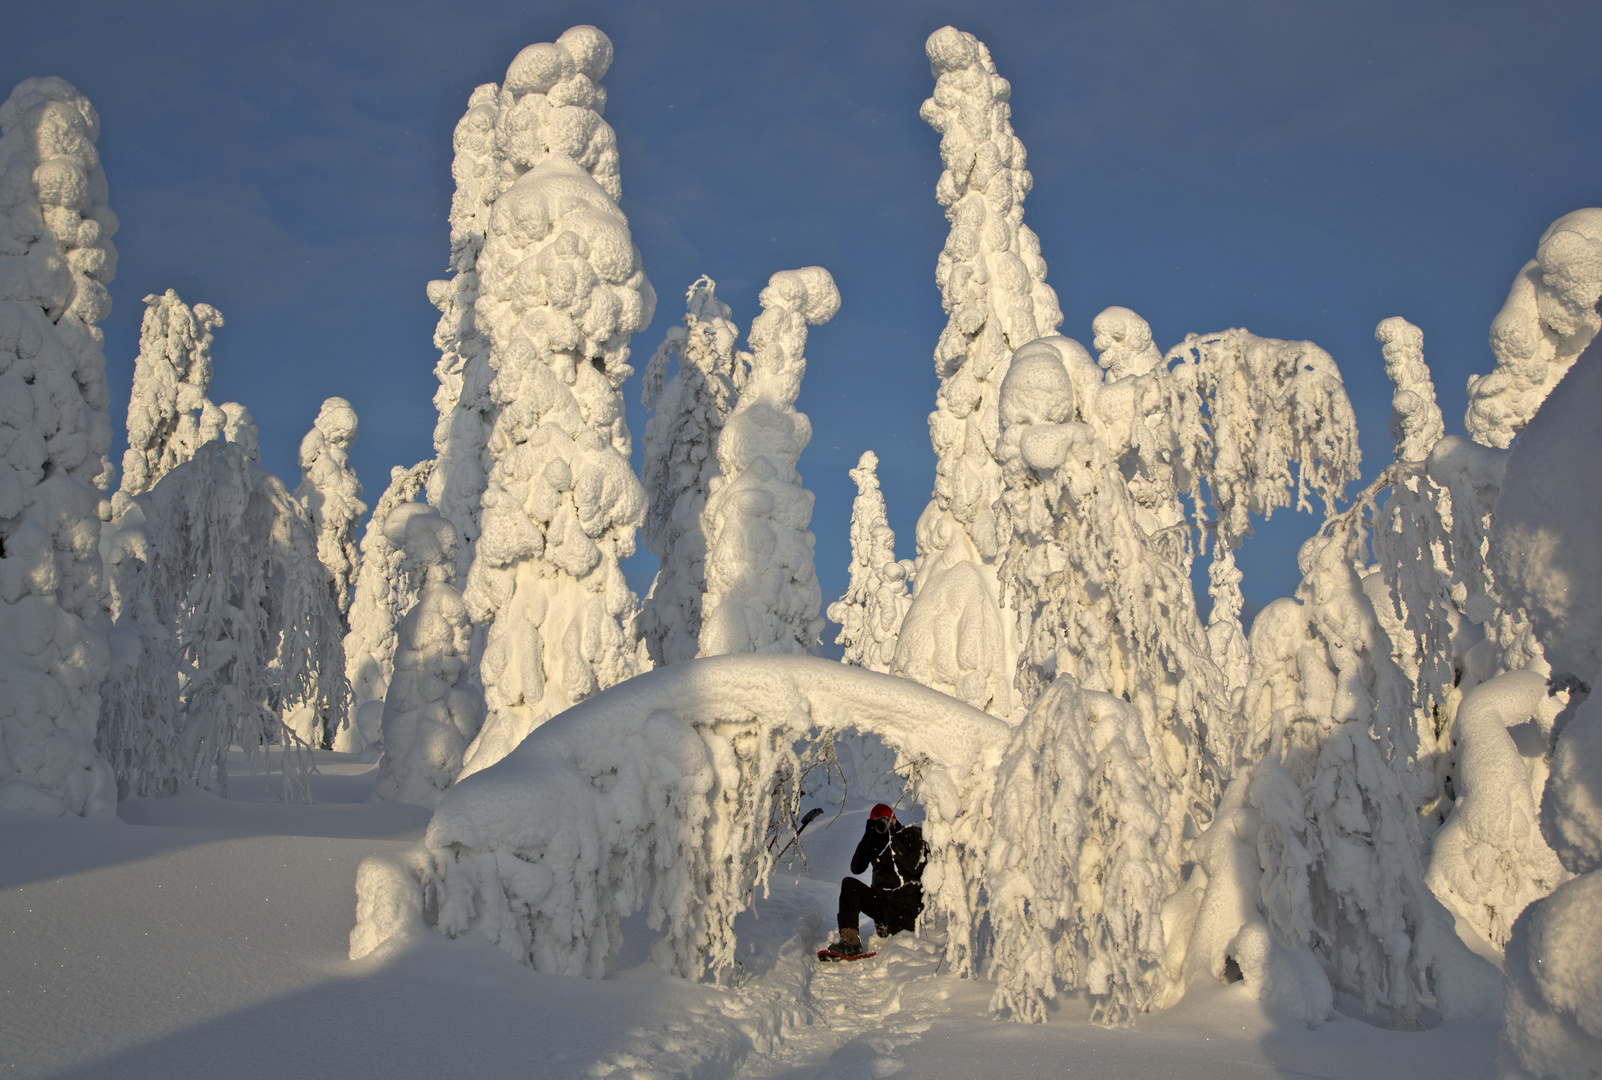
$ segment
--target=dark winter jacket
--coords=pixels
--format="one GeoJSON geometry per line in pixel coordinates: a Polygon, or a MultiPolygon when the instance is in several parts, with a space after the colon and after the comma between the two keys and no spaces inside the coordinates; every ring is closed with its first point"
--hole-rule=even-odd
{"type": "Polygon", "coordinates": [[[922,908],[921,877],[927,860],[928,846],[923,839],[921,827],[894,825],[889,817],[869,820],[864,837],[859,843],[849,865],[853,874],[861,874],[871,864],[873,868],[872,888],[885,894],[886,901],[900,906],[922,908]]]}

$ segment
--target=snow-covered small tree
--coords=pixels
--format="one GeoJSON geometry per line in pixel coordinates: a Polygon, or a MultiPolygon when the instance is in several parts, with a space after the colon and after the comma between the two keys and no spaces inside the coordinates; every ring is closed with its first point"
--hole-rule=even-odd
{"type": "Polygon", "coordinates": [[[382,721],[384,751],[374,798],[435,806],[461,770],[464,753],[482,724],[484,715],[483,692],[473,682],[471,667],[472,626],[459,591],[451,585],[457,536],[455,528],[429,507],[404,515],[403,571],[424,577],[419,599],[399,624],[393,674],[388,684],[382,721]]]}
{"type": "Polygon", "coordinates": [[[506,185],[492,201],[487,235],[476,263],[479,278],[474,320],[488,339],[494,419],[486,446],[490,464],[464,597],[473,620],[486,634],[480,669],[489,715],[463,766],[469,773],[498,760],[548,717],[638,671],[643,660],[629,631],[638,604],[617,563],[632,553],[645,508],[644,490],[629,464],[630,441],[619,387],[632,370],[627,362],[629,337],[649,323],[656,301],[618,204],[614,149],[609,158],[598,114],[605,97],[595,84],[611,60],[611,43],[594,27],[577,27],[553,45],[531,45],[515,58],[497,99],[496,146],[506,185]]]}
{"type": "Polygon", "coordinates": [[[456,525],[464,541],[458,548],[456,581],[464,581],[480,529],[481,506],[494,456],[490,442],[501,403],[490,389],[495,376],[490,329],[483,323],[479,301],[486,278],[504,277],[514,267],[480,266],[480,258],[492,229],[492,211],[497,199],[527,170],[548,155],[564,155],[584,170],[615,203],[622,197],[615,132],[602,118],[607,95],[600,83],[614,56],[610,39],[592,25],[571,27],[554,42],[530,45],[517,54],[502,85],[477,86],[453,135],[455,192],[449,217],[452,279],[429,282],[428,297],[441,312],[434,339],[442,355],[435,372],[441,386],[433,399],[440,418],[433,433],[437,456],[429,481],[428,500],[456,525]]]}
{"type": "Polygon", "coordinates": [[[1000,716],[1013,712],[1011,618],[1002,618],[995,566],[1007,541],[997,530],[994,507],[1001,494],[1001,468],[994,455],[1000,429],[997,398],[1012,350],[1055,329],[1062,319],[1036,235],[1023,223],[1023,201],[1032,186],[1023,145],[1010,128],[1010,84],[999,74],[984,44],[949,25],[931,34],[925,45],[936,87],[919,113],[941,136],[942,173],[935,191],[952,229],[937,262],[936,279],[949,321],[936,347],[937,407],[928,420],[937,461],[933,498],[918,521],[914,598],[893,670],[908,677],[942,679],[941,686],[963,681],[969,700],[1000,716]],[[969,629],[959,657],[943,628],[958,616],[969,629]]]}
{"type": "Polygon", "coordinates": [[[115,271],[117,218],[107,206],[107,183],[95,147],[100,121],[91,103],[62,78],[31,78],[20,83],[0,106],[0,808],[92,816],[112,813],[115,791],[112,771],[96,750],[95,733],[110,656],[99,533],[111,481],[109,401],[100,321],[111,309],[105,286],[115,271]]]}
{"type": "Polygon", "coordinates": [[[996,784],[995,831],[987,868],[990,922],[996,938],[988,974],[997,981],[990,1007],[1026,1020],[1044,1020],[1046,1002],[1062,990],[1088,992],[1095,1019],[1108,1024],[1125,1022],[1157,1005],[1165,984],[1163,902],[1175,883],[1169,868],[1175,841],[1165,777],[1164,733],[1124,700],[1107,693],[1085,690],[1067,673],[1059,674],[1015,731],[996,784]]]}
{"type": "Polygon", "coordinates": [[[707,545],[701,519],[713,479],[720,474],[715,447],[749,360],[734,348],[739,332],[728,307],[715,297],[715,283],[704,275],[689,288],[683,326],[671,327],[645,369],[642,404],[655,409],[645,432],[644,481],[648,499],[644,538],[661,564],[640,615],[641,635],[655,665],[675,663],[695,656],[699,650],[707,545]],[[677,373],[663,386],[668,361],[677,361],[677,373]]]}
{"type": "Polygon", "coordinates": [[[162,633],[144,635],[146,646],[134,669],[123,677],[130,699],[160,700],[165,692],[146,693],[142,687],[176,679],[176,712],[140,716],[125,709],[108,711],[100,735],[126,791],[153,794],[190,782],[228,793],[228,749],[237,744],[250,759],[276,745],[282,752],[285,798],[304,798],[311,765],[307,746],[284,721],[284,706],[302,702],[321,715],[343,715],[347,692],[339,649],[341,622],[316,553],[316,537],[285,485],[255,462],[248,440],[248,413],[239,413],[232,428],[242,441],[209,443],[190,461],[173,469],[138,501],[147,530],[145,565],[136,595],[125,600],[124,618],[150,619],[162,633]]]}
{"type": "Polygon", "coordinates": [[[349,717],[335,737],[334,750],[361,754],[381,744],[381,712],[393,668],[397,626],[417,599],[423,582],[407,571],[403,547],[405,515],[416,512],[416,497],[424,490],[435,463],[427,460],[409,468],[397,466],[391,469],[391,481],[374,508],[362,538],[352,601],[348,614],[349,629],[344,640],[346,678],[351,689],[349,717]]]}
{"type": "Polygon", "coordinates": [[[207,398],[212,371],[212,331],[224,325],[223,315],[209,304],[186,305],[173,289],[144,297],[147,309],[143,318],[127,418],[128,449],[124,452],[121,484],[114,502],[118,515],[126,502],[150,489],[168,470],[190,459],[201,444],[202,416],[217,409],[207,398]]]}
{"type": "Polygon", "coordinates": [[[1602,208],[1584,208],[1564,215],[1549,226],[1538,242],[1537,255],[1519,271],[1503,307],[1492,323],[1489,343],[1498,363],[1488,375],[1471,377],[1465,427],[1475,442],[1504,449],[1532,418],[1548,394],[1602,327],[1596,304],[1602,293],[1602,208]]]}
{"type": "Polygon", "coordinates": [[[733,412],[728,417],[715,447],[721,476],[713,481],[702,517],[707,546],[700,654],[704,656],[748,652],[805,653],[817,643],[822,630],[821,595],[813,563],[814,535],[807,529],[814,501],[794,467],[811,437],[810,420],[793,407],[805,372],[806,327],[827,322],[838,310],[841,298],[830,274],[819,266],[772,274],[759,299],[763,311],[752,323],[750,369],[733,412]]]}
{"type": "Polygon", "coordinates": [[[332,396],[324,401],[312,428],[301,442],[299,457],[302,479],[294,494],[317,534],[318,556],[330,578],[330,588],[343,620],[350,609],[352,583],[356,577],[360,557],[355,534],[357,524],[369,508],[361,501],[362,487],[347,457],[358,436],[357,416],[347,399],[332,396]]]}
{"type": "Polygon", "coordinates": [[[844,647],[843,662],[885,672],[890,670],[901,625],[911,602],[907,579],[913,563],[895,559],[895,534],[888,524],[886,507],[877,476],[878,458],[872,451],[865,451],[850,474],[859,489],[854,501],[850,535],[852,554],[847,592],[827,610],[828,617],[842,627],[835,641],[844,647]]]}

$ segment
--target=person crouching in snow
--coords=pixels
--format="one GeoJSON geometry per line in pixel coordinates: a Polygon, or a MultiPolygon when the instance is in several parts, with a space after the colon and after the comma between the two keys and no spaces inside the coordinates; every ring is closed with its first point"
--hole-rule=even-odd
{"type": "Polygon", "coordinates": [[[822,951],[821,958],[850,958],[864,953],[859,931],[859,914],[866,914],[874,920],[877,936],[886,937],[903,930],[914,930],[924,904],[921,878],[929,853],[920,826],[902,826],[890,805],[879,803],[871,809],[864,836],[852,856],[850,867],[852,874],[861,874],[871,863],[873,870],[871,887],[852,876],[842,879],[838,914],[839,940],[822,951]]]}

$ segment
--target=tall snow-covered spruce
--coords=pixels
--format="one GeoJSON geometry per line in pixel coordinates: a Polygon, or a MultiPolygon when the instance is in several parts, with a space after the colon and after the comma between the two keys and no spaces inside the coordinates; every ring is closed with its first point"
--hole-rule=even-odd
{"type": "Polygon", "coordinates": [[[949,321],[936,346],[935,365],[941,383],[929,425],[937,461],[933,498],[918,521],[915,598],[903,624],[893,670],[1002,716],[1013,713],[1012,670],[1015,653],[1010,622],[1000,612],[997,566],[1004,544],[993,509],[1001,494],[1001,469],[994,452],[1000,433],[998,396],[1011,353],[1025,343],[1052,332],[1063,318],[1049,286],[1037,236],[1023,223],[1023,201],[1034,183],[1025,166],[1025,150],[1010,127],[1010,84],[999,75],[986,47],[973,36],[948,26],[933,33],[925,45],[937,86],[919,114],[941,135],[940,151],[944,168],[935,192],[952,227],[935,276],[949,321]],[[947,629],[959,623],[965,628],[961,649],[947,629]]]}
{"type": "Polygon", "coordinates": [[[659,560],[659,569],[640,615],[642,635],[654,664],[675,663],[698,655],[705,588],[707,542],[702,517],[713,480],[720,476],[716,445],[750,358],[735,349],[739,329],[731,320],[732,311],[715,296],[715,283],[704,275],[689,288],[683,325],[671,328],[647,365],[641,403],[655,410],[646,428],[644,480],[649,502],[645,528],[646,541],[659,560]],[[676,359],[677,373],[663,386],[668,361],[676,359]]]}
{"type": "Polygon", "coordinates": [[[877,476],[878,457],[871,451],[864,451],[851,475],[859,491],[854,501],[851,525],[851,557],[847,593],[828,607],[828,617],[842,627],[835,641],[844,647],[843,662],[874,670],[889,672],[901,624],[911,603],[907,582],[913,563],[896,559],[894,531],[889,527],[886,506],[877,476]]]}
{"type": "MultiPolygon", "coordinates": [[[[493,160],[500,179],[480,190],[472,221],[488,229],[471,271],[478,277],[471,324],[488,342],[490,421],[485,449],[489,464],[464,595],[469,613],[487,631],[480,669],[489,716],[466,757],[465,773],[497,761],[547,718],[640,670],[642,656],[628,630],[638,604],[617,563],[632,552],[645,509],[644,489],[629,465],[630,442],[619,388],[633,369],[627,364],[629,336],[649,323],[656,302],[617,199],[615,138],[599,116],[606,97],[598,82],[612,61],[611,41],[592,26],[568,30],[555,44],[534,44],[517,54],[500,89],[475,91],[475,108],[493,109],[493,160]]],[[[450,466],[442,458],[433,479],[448,484],[450,466]]]]}
{"type": "Polygon", "coordinates": [[[819,266],[775,273],[758,298],[763,309],[750,330],[750,371],[716,444],[721,477],[714,481],[701,518],[707,542],[706,581],[700,636],[700,656],[751,652],[804,653],[817,643],[822,630],[821,595],[813,562],[814,536],[807,529],[814,501],[794,467],[811,437],[810,420],[793,407],[804,375],[807,326],[827,322],[838,310],[841,298],[830,274],[819,266]]]}
{"type": "Polygon", "coordinates": [[[302,478],[294,493],[317,535],[318,556],[328,574],[330,589],[342,618],[348,614],[351,601],[351,587],[356,576],[360,557],[355,534],[356,525],[369,508],[361,501],[362,487],[347,457],[358,436],[358,420],[349,400],[332,396],[323,402],[312,428],[304,438],[298,451],[302,478]]]}
{"type": "Polygon", "coordinates": [[[117,218],[107,205],[108,185],[95,148],[100,119],[90,102],[66,81],[54,77],[25,79],[0,106],[0,809],[92,816],[112,813],[115,796],[114,774],[94,746],[103,684],[110,663],[99,533],[113,472],[108,456],[111,438],[102,331],[96,326],[111,305],[105,286],[115,271],[117,218]]]}

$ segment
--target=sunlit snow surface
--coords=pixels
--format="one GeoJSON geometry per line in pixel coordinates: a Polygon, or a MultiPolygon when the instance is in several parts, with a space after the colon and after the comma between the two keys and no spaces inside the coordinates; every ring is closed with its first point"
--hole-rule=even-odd
{"type": "Polygon", "coordinates": [[[773,893],[739,920],[744,983],[730,990],[688,983],[641,962],[652,936],[639,919],[626,921],[622,968],[604,981],[542,975],[491,949],[433,935],[358,962],[346,960],[356,866],[368,854],[401,851],[421,837],[430,812],[404,804],[367,802],[377,767],[321,752],[313,806],[269,802],[262,779],[237,778],[232,802],[200,794],[120,803],[121,822],[11,819],[0,833],[0,1070],[6,1077],[338,1077],[672,1077],[725,1078],[1060,1076],[1085,1077],[1489,1077],[1495,1074],[1497,1019],[1457,1023],[1422,1032],[1394,1032],[1342,1016],[1314,1031],[1264,1012],[1240,984],[1188,995],[1178,1006],[1112,1031],[1090,1024],[1082,1002],[1059,1003],[1047,1025],[999,1024],[987,1013],[992,984],[936,971],[937,942],[900,936],[872,961],[821,968],[811,955],[830,927],[838,879],[861,832],[867,799],[818,819],[804,836],[807,861],[775,876],[773,893]]]}

